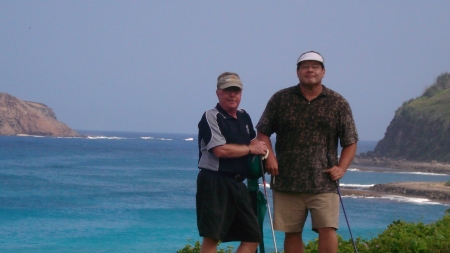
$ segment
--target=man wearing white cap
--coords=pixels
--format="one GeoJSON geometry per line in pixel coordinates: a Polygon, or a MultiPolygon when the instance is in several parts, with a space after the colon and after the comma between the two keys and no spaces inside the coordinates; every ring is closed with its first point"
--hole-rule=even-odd
{"type": "Polygon", "coordinates": [[[336,181],[343,177],[355,154],[358,137],[350,106],[346,100],[339,94],[323,85],[322,80],[325,75],[324,59],[318,52],[310,51],[301,55],[297,61],[297,75],[299,79],[299,84],[276,92],[269,101],[256,127],[258,139],[266,143],[270,152],[266,162],[265,169],[271,176],[271,189],[273,189],[274,219],[274,228],[281,231],[285,232],[284,249],[286,253],[303,252],[302,230],[309,212],[311,214],[312,230],[319,234],[319,253],[336,253],[338,249],[338,244],[336,232],[338,228],[339,210],[339,198],[336,187],[336,181]],[[270,136],[276,132],[276,139],[275,152],[273,152],[270,136]],[[342,150],[338,161],[338,143],[340,143],[342,150]],[[327,164],[334,164],[331,168],[327,164]]]}
{"type": "Polygon", "coordinates": [[[243,182],[246,178],[249,170],[248,155],[264,155],[268,151],[265,143],[256,139],[256,133],[249,115],[245,110],[238,108],[241,100],[243,85],[238,74],[231,72],[225,72],[218,76],[216,93],[219,101],[217,105],[204,113],[198,125],[198,136],[199,158],[198,166],[200,170],[197,179],[196,210],[199,235],[203,237],[201,253],[216,252],[218,242],[242,241],[236,253],[254,253],[262,238],[257,218],[253,210],[249,191],[243,182]]]}

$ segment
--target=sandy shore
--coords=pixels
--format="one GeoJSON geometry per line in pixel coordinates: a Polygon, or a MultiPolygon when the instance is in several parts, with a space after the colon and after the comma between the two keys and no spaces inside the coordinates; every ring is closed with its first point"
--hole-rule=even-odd
{"type": "MultiPolygon", "coordinates": [[[[423,198],[446,204],[450,204],[450,186],[445,186],[446,181],[437,183],[433,182],[403,182],[399,183],[377,184],[367,189],[363,189],[347,188],[341,187],[341,191],[342,195],[361,197],[384,197],[388,195],[395,195],[408,197],[423,198]]],[[[397,170],[415,172],[448,174],[450,179],[450,164],[439,164],[435,162],[415,162],[411,161],[386,159],[381,158],[377,159],[364,159],[357,156],[350,167],[362,170],[390,171],[397,170]]]]}

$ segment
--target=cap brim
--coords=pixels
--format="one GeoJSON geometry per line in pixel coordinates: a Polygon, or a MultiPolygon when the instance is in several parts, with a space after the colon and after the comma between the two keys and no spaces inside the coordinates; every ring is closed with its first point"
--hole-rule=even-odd
{"type": "Polygon", "coordinates": [[[317,56],[311,55],[313,56],[309,56],[305,57],[298,62],[298,63],[300,62],[309,60],[321,62],[323,63],[323,62],[322,58],[321,58],[317,56]]]}
{"type": "Polygon", "coordinates": [[[241,89],[241,90],[243,89],[243,85],[238,83],[228,82],[227,83],[219,85],[218,88],[223,89],[225,89],[231,87],[237,87],[241,89]]]}
{"type": "Polygon", "coordinates": [[[297,64],[301,62],[309,60],[316,61],[323,63],[324,63],[324,61],[323,57],[319,54],[311,51],[303,54],[298,58],[297,63],[297,64]]]}

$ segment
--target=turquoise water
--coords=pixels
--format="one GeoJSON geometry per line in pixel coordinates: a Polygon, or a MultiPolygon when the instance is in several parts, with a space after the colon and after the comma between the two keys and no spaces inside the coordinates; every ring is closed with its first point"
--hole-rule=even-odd
{"type": "MultiPolygon", "coordinates": [[[[0,252],[175,252],[185,246],[191,239],[195,241],[200,239],[197,232],[195,214],[195,185],[198,154],[196,136],[187,134],[128,133],[122,132],[95,132],[90,134],[91,138],[0,137],[0,252]]],[[[394,220],[433,222],[440,218],[449,207],[441,204],[410,199],[364,199],[344,197],[344,203],[354,237],[370,238],[381,232],[394,220]]],[[[450,175],[426,175],[374,172],[350,171],[340,183],[364,185],[396,181],[449,181],[450,175]]],[[[266,215],[264,234],[267,252],[274,251],[269,222],[266,215]]],[[[341,213],[341,228],[337,231],[345,238],[349,238],[347,226],[341,213]]],[[[360,153],[373,149],[375,142],[360,142],[360,153]]],[[[316,238],[308,223],[304,236],[307,241],[316,238]]],[[[283,234],[276,232],[278,250],[282,249],[283,234]]]]}

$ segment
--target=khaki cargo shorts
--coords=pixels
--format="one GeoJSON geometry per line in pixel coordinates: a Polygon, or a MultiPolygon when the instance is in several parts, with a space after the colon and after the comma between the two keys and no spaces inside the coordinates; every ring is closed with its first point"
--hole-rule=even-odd
{"type": "Polygon", "coordinates": [[[333,228],[338,229],[339,217],[339,196],[335,193],[329,193],[311,194],[287,192],[274,190],[273,193],[274,219],[274,229],[288,233],[295,233],[302,232],[309,212],[311,213],[312,226],[312,230],[316,232],[318,228],[332,227],[333,228]]]}

